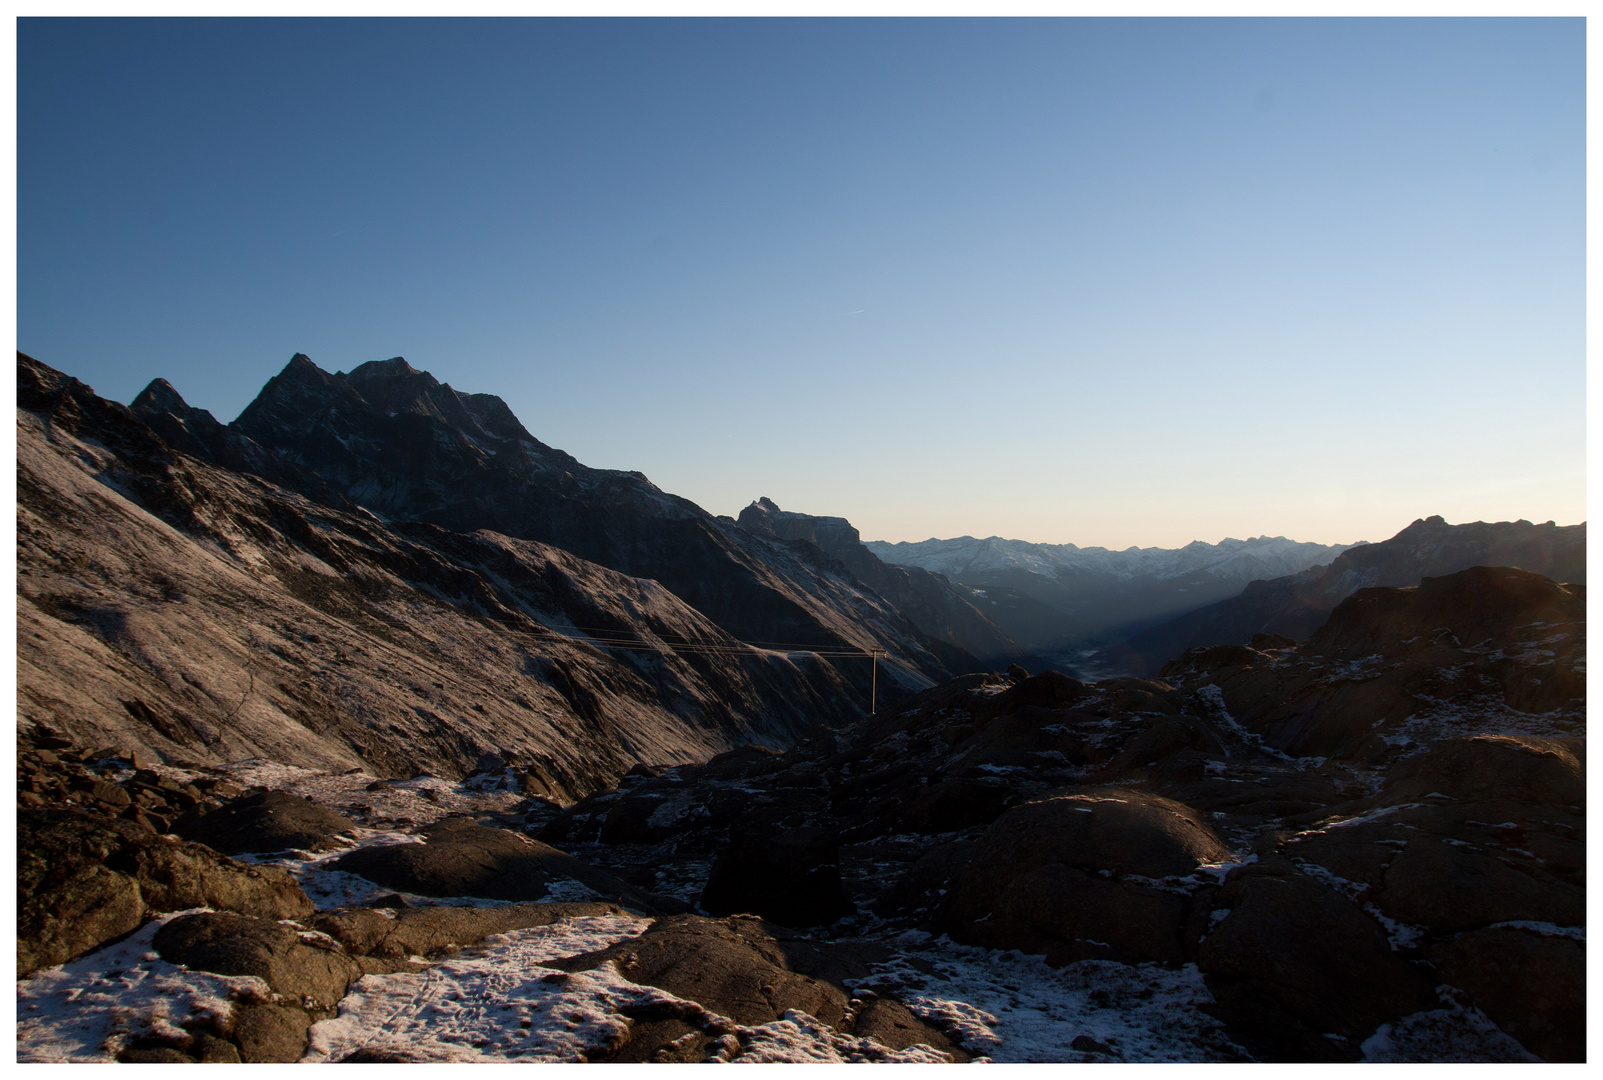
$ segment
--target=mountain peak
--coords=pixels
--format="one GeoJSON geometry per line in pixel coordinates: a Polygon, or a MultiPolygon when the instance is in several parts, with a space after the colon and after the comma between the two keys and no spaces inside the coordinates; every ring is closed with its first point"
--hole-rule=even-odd
{"type": "Polygon", "coordinates": [[[400,378],[423,375],[434,381],[432,375],[414,368],[402,357],[397,356],[386,360],[365,362],[348,373],[347,377],[360,380],[375,378],[400,378]]]}
{"type": "Polygon", "coordinates": [[[146,411],[152,411],[182,415],[188,410],[187,403],[170,383],[163,378],[155,378],[134,399],[130,405],[136,415],[146,411]]]}

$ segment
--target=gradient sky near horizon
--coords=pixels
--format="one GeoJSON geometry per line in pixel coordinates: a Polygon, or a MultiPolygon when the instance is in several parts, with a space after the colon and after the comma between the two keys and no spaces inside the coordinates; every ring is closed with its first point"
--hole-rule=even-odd
{"type": "Polygon", "coordinates": [[[18,348],[125,403],[158,375],[226,422],[299,350],[330,371],[398,355],[461,390],[500,394],[536,436],[594,466],[641,470],[660,486],[725,515],[764,494],[786,509],[848,516],[868,540],[989,535],[1120,548],[1268,534],[1322,542],[1381,541],[1417,518],[1585,520],[1585,35],[1583,19],[989,20],[18,20],[18,348]]]}

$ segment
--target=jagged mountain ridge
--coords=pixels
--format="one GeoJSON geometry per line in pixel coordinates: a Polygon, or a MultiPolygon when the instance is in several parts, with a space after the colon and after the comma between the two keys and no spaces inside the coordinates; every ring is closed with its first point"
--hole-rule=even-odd
{"type": "MultiPolygon", "coordinates": [[[[627,575],[655,579],[737,639],[808,647],[888,650],[881,689],[895,695],[976,666],[973,656],[922,633],[893,605],[852,579],[803,558],[787,544],[751,534],[682,498],[661,491],[640,473],[593,469],[532,437],[501,399],[489,394],[462,394],[397,358],[330,374],[298,353],[228,428],[248,448],[258,448],[281,464],[289,486],[315,497],[318,484],[384,519],[424,521],[459,533],[486,529],[551,545],[627,575]],[[311,487],[296,479],[315,476],[311,487]]],[[[152,424],[197,424],[182,399],[159,402],[146,391],[134,403],[134,413],[152,424]]],[[[844,678],[867,691],[867,664],[843,665],[844,678]]]]}
{"type": "Polygon", "coordinates": [[[1363,588],[1416,586],[1425,578],[1453,574],[1475,566],[1507,566],[1536,573],[1562,583],[1585,584],[1586,524],[1560,527],[1551,521],[1539,526],[1526,521],[1450,525],[1440,515],[1417,520],[1385,542],[1357,546],[1342,553],[1326,567],[1315,567],[1293,574],[1249,583],[1240,594],[1131,636],[1127,641],[1094,654],[1090,662],[1099,670],[1155,676],[1165,662],[1196,646],[1248,644],[1255,634],[1268,633],[1296,640],[1309,639],[1341,601],[1363,588]]]}
{"type": "Polygon", "coordinates": [[[844,517],[812,515],[780,509],[773,501],[763,496],[742,510],[737,522],[752,534],[774,537],[839,561],[852,576],[892,602],[924,633],[969,652],[988,667],[1003,668],[1013,661],[1039,666],[1023,647],[974,604],[971,590],[955,585],[944,575],[913,566],[886,564],[862,543],[858,530],[844,517]]]}
{"type": "Polygon", "coordinates": [[[1048,652],[1068,649],[1080,641],[1105,642],[1236,594],[1251,580],[1276,577],[1327,562],[1348,547],[1298,542],[1281,537],[1228,538],[1215,545],[1198,541],[1177,549],[1131,547],[1123,551],[992,538],[961,538],[910,543],[867,542],[867,548],[886,562],[919,567],[945,575],[971,590],[975,604],[1025,647],[1048,652]]]}
{"type": "Polygon", "coordinates": [[[1040,544],[991,536],[982,540],[967,536],[955,539],[892,543],[871,540],[866,546],[888,562],[922,567],[964,580],[986,574],[1020,570],[1071,586],[1077,577],[1094,575],[1118,582],[1146,577],[1164,579],[1200,572],[1243,582],[1266,576],[1282,576],[1328,560],[1353,545],[1325,545],[1264,536],[1242,540],[1227,538],[1214,545],[1198,540],[1177,549],[1131,547],[1117,551],[1095,546],[1083,548],[1073,544],[1040,544]]]}
{"type": "Polygon", "coordinates": [[[465,775],[491,753],[520,758],[548,796],[568,800],[610,782],[639,761],[692,761],[749,742],[783,747],[818,722],[840,722],[863,712],[864,697],[825,661],[780,653],[637,652],[600,647],[590,629],[730,649],[735,641],[659,583],[622,575],[555,548],[485,531],[458,534],[423,522],[383,523],[367,512],[321,504],[255,476],[225,469],[175,451],[126,407],[101,399],[80,382],[18,354],[18,726],[42,725],[88,745],[139,748],[164,759],[218,763],[252,757],[333,770],[364,766],[384,776],[465,775]]]}

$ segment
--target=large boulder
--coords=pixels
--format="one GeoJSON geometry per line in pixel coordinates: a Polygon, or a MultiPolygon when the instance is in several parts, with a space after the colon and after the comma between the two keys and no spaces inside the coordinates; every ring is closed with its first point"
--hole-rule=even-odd
{"type": "Polygon", "coordinates": [[[1052,964],[1091,957],[1179,962],[1185,958],[1182,931],[1190,906],[1185,885],[1159,879],[1184,879],[1202,865],[1228,859],[1229,851],[1211,828],[1190,808],[1162,797],[1122,788],[1089,788],[1057,793],[1006,811],[985,833],[972,860],[958,871],[939,917],[941,925],[960,940],[991,947],[1046,953],[1052,964]]]}
{"type": "Polygon", "coordinates": [[[660,988],[743,1025],[760,1025],[780,1019],[787,1009],[797,1009],[837,1028],[844,1026],[849,1000],[840,987],[793,971],[784,947],[760,920],[745,918],[712,919],[688,915],[659,920],[643,935],[599,951],[556,962],[552,965],[570,971],[589,970],[611,961],[629,981],[660,988]]]}
{"type": "Polygon", "coordinates": [[[270,790],[241,797],[211,813],[184,820],[174,830],[185,839],[204,844],[226,854],[269,853],[287,850],[326,851],[349,845],[337,837],[356,829],[356,822],[289,792],[270,790]]]}
{"type": "Polygon", "coordinates": [[[157,835],[131,821],[106,818],[71,810],[21,810],[18,817],[18,976],[70,960],[134,930],[153,914],[203,906],[268,919],[299,918],[312,914],[313,906],[288,872],[276,867],[247,867],[204,846],[157,835]]]}
{"type": "Polygon", "coordinates": [[[1434,950],[1433,959],[1443,981],[1468,992],[1484,1013],[1532,1052],[1549,1062],[1583,1062],[1586,1058],[1586,980],[1585,945],[1579,940],[1518,927],[1493,927],[1463,934],[1434,950]]]}
{"type": "Polygon", "coordinates": [[[1395,805],[1440,794],[1462,802],[1507,801],[1554,807],[1581,807],[1585,801],[1584,741],[1576,738],[1554,738],[1518,735],[1484,734],[1471,737],[1444,739],[1393,769],[1385,789],[1386,801],[1395,805]]]}
{"type": "Polygon", "coordinates": [[[1396,951],[1373,918],[1330,888],[1278,861],[1265,868],[1235,873],[1215,900],[1217,923],[1198,946],[1196,960],[1216,1001],[1215,1012],[1231,1026],[1233,1036],[1263,1061],[1357,1061],[1361,1043],[1383,1023],[1436,1006],[1432,980],[1396,951]]]}
{"type": "Polygon", "coordinates": [[[611,903],[526,903],[482,908],[446,906],[396,910],[359,908],[317,914],[309,923],[312,928],[330,936],[349,953],[357,956],[399,959],[414,956],[431,956],[453,948],[475,944],[489,935],[550,925],[567,918],[623,914],[623,909],[611,903]]]}
{"type": "Polygon", "coordinates": [[[1506,921],[1529,920],[1569,927],[1584,925],[1586,908],[1583,888],[1511,865],[1494,850],[1476,850],[1465,842],[1413,836],[1385,870],[1383,886],[1373,892],[1373,903],[1391,919],[1437,931],[1460,931],[1506,921]]]}
{"type": "Polygon", "coordinates": [[[833,835],[821,829],[799,828],[772,833],[766,830],[734,831],[728,845],[713,864],[700,900],[703,908],[714,915],[749,913],[788,926],[827,925],[856,911],[841,883],[838,842],[833,835]]]}
{"type": "MultiPolygon", "coordinates": [[[[728,1022],[756,1026],[780,1020],[789,1009],[801,1011],[838,1030],[847,1031],[848,997],[836,979],[849,972],[854,978],[867,975],[867,969],[847,962],[814,944],[752,918],[711,919],[686,915],[659,920],[641,936],[596,952],[553,962],[549,966],[570,971],[589,970],[609,962],[624,977],[636,983],[658,987],[706,1011],[699,1013],[661,1005],[627,1013],[633,1022],[627,1040],[604,1057],[611,1061],[704,1061],[713,1037],[729,1034],[728,1022]]],[[[894,1035],[894,1023],[885,1023],[878,1035],[894,1035]]]]}
{"type": "Polygon", "coordinates": [[[941,1032],[922,1021],[903,1005],[890,999],[873,999],[858,1012],[853,1024],[854,1034],[872,1039],[893,1050],[902,1050],[915,1045],[924,1045],[946,1053],[954,1062],[966,1062],[971,1059],[966,1052],[956,1046],[941,1032]]]}
{"type": "Polygon", "coordinates": [[[613,875],[590,866],[548,845],[511,831],[486,827],[464,818],[446,818],[422,831],[426,839],[423,844],[389,844],[360,848],[331,863],[331,868],[353,873],[385,887],[424,896],[441,897],[472,897],[510,901],[533,901],[545,897],[552,880],[567,879],[579,881],[602,896],[650,907],[638,891],[613,875]]]}
{"type": "Polygon", "coordinates": [[[336,947],[324,947],[316,938],[305,941],[295,929],[270,920],[214,912],[180,916],[160,928],[152,942],[163,959],[193,969],[227,975],[260,977],[278,994],[311,1011],[331,1014],[351,982],[363,975],[360,967],[336,947]]]}
{"type": "Polygon", "coordinates": [[[1575,928],[1585,922],[1584,776],[1579,756],[1581,740],[1494,735],[1446,739],[1401,765],[1379,794],[1334,808],[1332,815],[1286,841],[1281,852],[1300,863],[1316,865],[1351,884],[1359,901],[1372,904],[1388,917],[1430,933],[1456,933],[1508,921],[1537,921],[1575,928]]]}

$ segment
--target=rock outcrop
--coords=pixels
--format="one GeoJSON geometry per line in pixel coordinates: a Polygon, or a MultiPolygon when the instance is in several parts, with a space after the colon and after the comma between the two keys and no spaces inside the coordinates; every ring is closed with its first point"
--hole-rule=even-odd
{"type": "Polygon", "coordinates": [[[140,927],[154,914],[204,906],[266,919],[298,918],[311,914],[312,904],[287,872],[277,868],[244,866],[204,846],[160,836],[133,822],[79,810],[23,809],[18,815],[18,973],[22,975],[78,957],[140,927]]]}
{"type": "Polygon", "coordinates": [[[387,844],[360,848],[332,863],[334,868],[361,876],[386,887],[424,896],[447,897],[467,896],[492,900],[527,901],[545,898],[553,881],[568,878],[584,883],[603,896],[633,901],[649,909],[649,905],[631,886],[609,874],[589,868],[564,853],[538,841],[504,829],[488,828],[469,819],[446,818],[422,830],[425,843],[387,844]]]}
{"type": "Polygon", "coordinates": [[[1505,567],[1475,567],[1411,587],[1363,589],[1342,602],[1307,644],[1260,638],[1255,646],[1220,646],[1193,650],[1165,665],[1163,677],[1178,686],[1216,696],[1222,722],[1240,723],[1272,747],[1289,753],[1375,761],[1450,735],[1481,731],[1562,735],[1584,731],[1585,586],[1560,585],[1533,573],[1505,567]]]}
{"type": "Polygon", "coordinates": [[[1050,963],[1092,958],[1179,963],[1185,959],[1183,932],[1192,902],[1183,882],[1205,864],[1223,863],[1231,854],[1212,828],[1192,808],[1162,797],[1121,788],[1093,787],[1060,791],[1007,810],[977,840],[973,856],[952,878],[953,886],[938,919],[958,939],[995,948],[1046,954],[1050,963]]]}
{"type": "MultiPolygon", "coordinates": [[[[1508,568],[1475,568],[1406,589],[1361,591],[1307,644],[1272,638],[1249,648],[1199,650],[1175,662],[1164,680],[1112,679],[1092,684],[1052,671],[1026,677],[979,674],[938,686],[881,715],[811,737],[782,755],[749,751],[633,777],[558,814],[543,834],[613,867],[719,865],[719,889],[729,888],[751,850],[750,822],[839,841],[842,886],[851,902],[898,927],[915,927],[989,948],[1043,954],[1050,965],[1095,961],[1198,966],[1229,1038],[1260,1061],[1359,1061],[1379,1032],[1472,1004],[1535,1055],[1561,1062],[1584,1054],[1584,702],[1576,675],[1585,665],[1582,591],[1508,568]],[[1330,689],[1357,680],[1381,684],[1407,707],[1364,710],[1330,689]],[[649,825],[609,844],[606,831],[621,819],[649,825]],[[1360,732],[1340,717],[1367,716],[1360,732]]],[[[851,915],[813,935],[851,937],[851,915]]]]}

